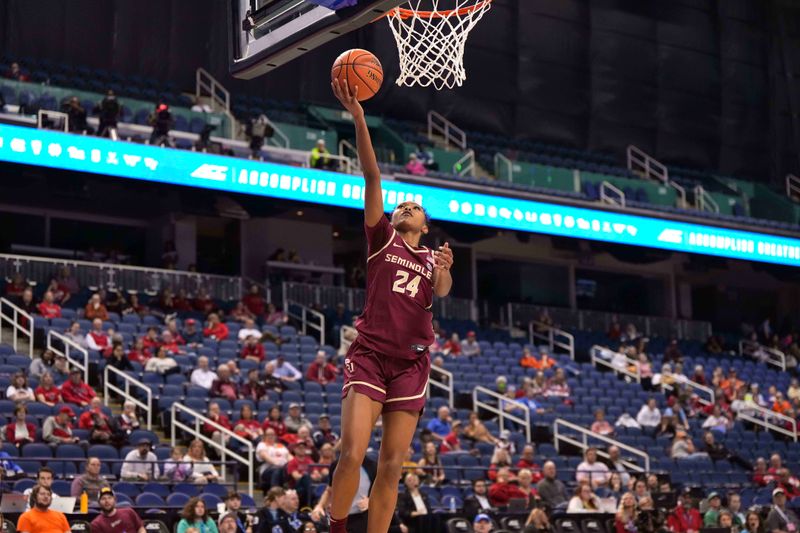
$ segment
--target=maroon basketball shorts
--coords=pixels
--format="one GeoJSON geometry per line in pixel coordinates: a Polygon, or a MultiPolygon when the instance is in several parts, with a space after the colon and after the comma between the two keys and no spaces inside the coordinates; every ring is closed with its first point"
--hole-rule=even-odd
{"type": "Polygon", "coordinates": [[[386,356],[375,352],[365,347],[355,340],[351,345],[347,353],[344,366],[344,382],[342,398],[345,398],[351,388],[377,402],[383,403],[383,412],[404,411],[421,412],[425,405],[427,384],[430,371],[430,356],[426,354],[414,359],[405,359],[386,356]]]}

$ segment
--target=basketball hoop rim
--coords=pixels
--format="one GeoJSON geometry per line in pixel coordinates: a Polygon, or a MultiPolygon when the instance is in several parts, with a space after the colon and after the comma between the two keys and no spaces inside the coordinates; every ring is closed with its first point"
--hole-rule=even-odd
{"type": "Polygon", "coordinates": [[[404,20],[415,17],[428,19],[439,18],[448,18],[452,16],[462,16],[482,9],[492,2],[492,0],[482,0],[471,6],[442,11],[417,11],[410,9],[397,7],[387,12],[385,16],[390,17],[396,16],[404,20]]]}

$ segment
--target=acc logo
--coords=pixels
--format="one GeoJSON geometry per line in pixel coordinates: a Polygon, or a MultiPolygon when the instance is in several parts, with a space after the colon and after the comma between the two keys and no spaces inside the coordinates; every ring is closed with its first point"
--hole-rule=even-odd
{"type": "Polygon", "coordinates": [[[344,363],[345,367],[348,372],[352,374],[354,371],[354,363],[348,358],[346,358],[344,363]]]}

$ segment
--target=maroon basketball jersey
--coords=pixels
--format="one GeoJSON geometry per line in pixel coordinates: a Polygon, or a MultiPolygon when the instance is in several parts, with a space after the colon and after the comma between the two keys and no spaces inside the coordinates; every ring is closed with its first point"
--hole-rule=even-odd
{"type": "Polygon", "coordinates": [[[433,293],[432,278],[435,261],[433,251],[425,247],[414,248],[407,244],[391,225],[386,217],[382,217],[374,227],[365,226],[368,243],[367,278],[367,296],[363,312],[356,322],[359,343],[378,353],[393,357],[413,359],[425,354],[434,339],[431,310],[433,293]]]}

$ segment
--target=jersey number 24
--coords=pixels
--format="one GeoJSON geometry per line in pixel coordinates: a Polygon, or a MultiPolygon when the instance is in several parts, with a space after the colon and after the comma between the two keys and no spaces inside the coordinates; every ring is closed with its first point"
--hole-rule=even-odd
{"type": "Polygon", "coordinates": [[[393,291],[403,294],[408,293],[413,299],[418,291],[421,276],[417,275],[409,281],[410,274],[403,270],[397,270],[395,276],[395,280],[392,287],[393,291]]]}

